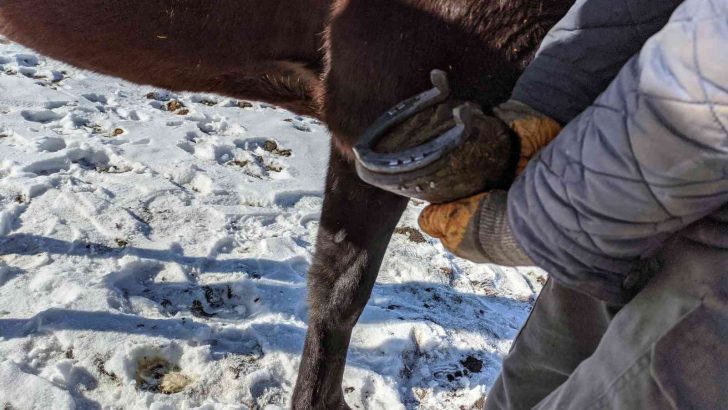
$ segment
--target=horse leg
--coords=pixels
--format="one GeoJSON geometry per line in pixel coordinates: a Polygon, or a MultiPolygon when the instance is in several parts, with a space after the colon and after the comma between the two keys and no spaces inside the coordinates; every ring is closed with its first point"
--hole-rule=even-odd
{"type": "Polygon", "coordinates": [[[347,408],[341,387],[347,352],[352,330],[369,298],[391,235],[407,203],[407,199],[384,191],[366,184],[359,179],[350,160],[346,158],[336,149],[332,148],[326,184],[325,196],[313,263],[309,271],[308,282],[309,321],[302,360],[292,402],[293,409],[334,409],[347,408]]]}

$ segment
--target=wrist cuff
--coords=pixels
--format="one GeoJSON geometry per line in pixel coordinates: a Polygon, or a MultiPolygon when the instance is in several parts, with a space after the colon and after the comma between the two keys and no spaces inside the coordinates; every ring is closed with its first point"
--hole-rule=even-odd
{"type": "Polygon", "coordinates": [[[478,224],[478,240],[483,252],[491,263],[507,266],[530,266],[535,264],[523,250],[517,242],[508,222],[507,211],[507,193],[503,191],[492,191],[482,199],[478,224]]]}

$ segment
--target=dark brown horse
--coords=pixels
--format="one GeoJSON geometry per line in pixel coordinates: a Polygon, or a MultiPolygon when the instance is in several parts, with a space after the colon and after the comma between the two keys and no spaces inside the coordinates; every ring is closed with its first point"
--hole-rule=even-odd
{"type": "Polygon", "coordinates": [[[305,345],[292,404],[294,408],[346,408],[341,383],[351,332],[370,295],[391,234],[408,200],[365,184],[357,176],[351,161],[351,148],[366,127],[392,105],[429,87],[428,74],[435,67],[448,72],[455,97],[480,103],[485,110],[506,99],[523,68],[530,61],[544,33],[568,10],[571,0],[71,0],[0,0],[0,31],[9,38],[74,65],[137,82],[175,90],[210,92],[269,102],[325,121],[333,135],[323,209],[314,260],[309,273],[310,317],[305,345]]]}

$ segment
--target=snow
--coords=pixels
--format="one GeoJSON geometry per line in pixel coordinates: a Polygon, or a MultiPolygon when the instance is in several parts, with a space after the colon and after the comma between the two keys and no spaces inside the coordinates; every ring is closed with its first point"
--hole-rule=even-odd
{"type": "MultiPolygon", "coordinates": [[[[329,135],[320,123],[265,104],[241,102],[214,95],[176,94],[77,70],[4,40],[0,46],[0,404],[6,409],[286,409],[294,384],[306,327],[306,273],[312,257],[320,210],[329,135]]],[[[479,408],[545,277],[540,271],[476,265],[451,257],[438,242],[416,231],[416,217],[423,204],[412,203],[390,245],[377,285],[353,336],[343,385],[348,403],[358,409],[479,408]]]]}

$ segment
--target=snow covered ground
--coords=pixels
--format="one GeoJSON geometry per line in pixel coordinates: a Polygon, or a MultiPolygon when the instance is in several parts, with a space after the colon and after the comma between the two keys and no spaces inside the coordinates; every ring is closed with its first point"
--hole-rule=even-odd
{"type": "MultiPolygon", "coordinates": [[[[0,405],[4,409],[285,409],[294,384],[306,327],[305,283],[320,212],[328,135],[322,124],[265,104],[239,101],[212,95],[175,94],[81,71],[46,58],[20,46],[2,41],[0,48],[0,405]]],[[[478,409],[544,278],[541,272],[475,265],[450,257],[436,241],[422,236],[415,226],[420,203],[411,205],[393,238],[373,295],[354,333],[344,383],[348,403],[358,409],[478,409]]]]}

